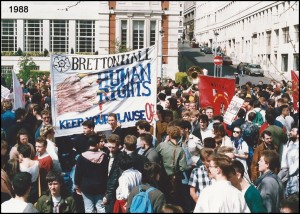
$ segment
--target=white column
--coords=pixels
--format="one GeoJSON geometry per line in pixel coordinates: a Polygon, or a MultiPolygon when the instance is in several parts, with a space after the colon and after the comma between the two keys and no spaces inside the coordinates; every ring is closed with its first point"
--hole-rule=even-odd
{"type": "Polygon", "coordinates": [[[17,49],[18,51],[18,47],[19,49],[20,47],[23,52],[25,47],[24,41],[25,43],[24,39],[25,41],[24,36],[24,20],[19,20],[18,18],[17,23],[17,49]]]}
{"type": "Polygon", "coordinates": [[[77,52],[76,41],[76,21],[74,20],[69,20],[69,53],[71,53],[71,48],[73,48],[75,54],[77,52]]]}
{"type": "Polygon", "coordinates": [[[50,21],[48,20],[43,20],[43,47],[42,51],[43,53],[44,49],[47,49],[50,53],[50,21]]]}

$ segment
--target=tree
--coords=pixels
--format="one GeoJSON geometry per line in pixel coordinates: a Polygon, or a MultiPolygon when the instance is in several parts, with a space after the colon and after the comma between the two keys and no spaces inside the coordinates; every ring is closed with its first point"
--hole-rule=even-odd
{"type": "Polygon", "coordinates": [[[23,79],[25,83],[28,80],[31,74],[30,73],[33,68],[37,66],[36,65],[32,58],[26,55],[21,57],[18,64],[20,69],[18,77],[23,79]]]}
{"type": "Polygon", "coordinates": [[[49,52],[45,47],[44,51],[44,55],[46,58],[49,54],[49,52]]]}
{"type": "Polygon", "coordinates": [[[14,54],[17,56],[23,56],[23,52],[20,47],[19,47],[16,53],[14,54]]]}
{"type": "Polygon", "coordinates": [[[114,47],[114,52],[113,50],[112,54],[122,53],[132,51],[132,49],[131,48],[127,48],[125,44],[123,44],[119,41],[118,40],[115,40],[111,41],[111,46],[114,47]]]}

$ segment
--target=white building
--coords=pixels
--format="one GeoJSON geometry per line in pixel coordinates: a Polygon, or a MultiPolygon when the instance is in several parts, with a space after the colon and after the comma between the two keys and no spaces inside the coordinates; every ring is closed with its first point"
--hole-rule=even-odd
{"type": "Polygon", "coordinates": [[[194,36],[194,29],[195,15],[195,11],[196,1],[185,1],[184,4],[184,28],[187,41],[188,40],[192,40],[192,39],[194,36]]]}
{"type": "Polygon", "coordinates": [[[184,15],[183,17],[184,9],[184,1],[180,1],[178,2],[179,4],[179,22],[178,35],[178,39],[181,39],[183,35],[184,31],[184,15]]]}
{"type": "Polygon", "coordinates": [[[97,53],[100,55],[109,54],[114,52],[116,43],[124,44],[128,49],[137,49],[146,47],[157,43],[162,44],[162,53],[160,59],[163,63],[162,66],[163,72],[158,71],[158,76],[169,77],[175,80],[175,74],[178,70],[178,38],[180,19],[180,3],[176,1],[33,1],[1,1],[1,8],[2,15],[1,20],[1,73],[5,73],[14,70],[18,71],[18,64],[20,57],[12,56],[20,47],[23,52],[30,52],[33,57],[33,61],[37,64],[36,70],[49,71],[50,57],[44,57],[43,53],[45,49],[51,53],[70,53],[93,54],[97,53]]]}
{"type": "Polygon", "coordinates": [[[299,70],[299,1],[202,1],[196,3],[195,28],[194,34],[199,45],[206,43],[209,47],[219,46],[226,51],[226,54],[232,58],[234,64],[238,64],[240,61],[260,64],[264,69],[268,76],[279,76],[283,75],[286,79],[291,79],[290,70],[299,70]]]}

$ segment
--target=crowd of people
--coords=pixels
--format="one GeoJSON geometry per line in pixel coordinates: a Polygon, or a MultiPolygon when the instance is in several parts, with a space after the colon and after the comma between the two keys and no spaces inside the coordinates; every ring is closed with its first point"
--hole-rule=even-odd
{"type": "Polygon", "coordinates": [[[290,85],[283,81],[264,84],[261,80],[257,86],[249,82],[243,85],[236,85],[235,95],[243,99],[244,103],[231,125],[223,122],[223,114],[215,115],[213,106],[200,107],[199,102],[199,92],[196,87],[189,87],[175,83],[171,78],[164,82],[157,78],[157,105],[152,124],[143,119],[136,122],[135,127],[125,128],[118,122],[116,114],[112,112],[107,116],[111,131],[95,132],[95,121],[89,120],[82,122],[82,132],[71,136],[55,137],[55,128],[52,123],[51,110],[50,79],[46,75],[35,80],[31,77],[28,81],[20,80],[26,102],[26,107],[13,110],[13,100],[1,100],[1,212],[74,213],[78,212],[93,213],[123,213],[138,212],[136,198],[142,191],[147,193],[151,212],[157,213],[210,212],[299,213],[299,112],[293,108],[293,100],[290,85]]]}

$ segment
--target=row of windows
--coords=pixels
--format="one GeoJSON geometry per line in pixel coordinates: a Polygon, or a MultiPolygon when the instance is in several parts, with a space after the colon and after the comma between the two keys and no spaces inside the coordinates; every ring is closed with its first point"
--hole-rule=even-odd
{"type": "MultiPolygon", "coordinates": [[[[64,53],[68,52],[69,46],[69,22],[66,20],[50,20],[50,52],[57,52],[64,53]]],[[[43,52],[43,20],[24,20],[24,51],[29,52],[33,51],[38,52],[43,52]]],[[[79,52],[95,52],[95,21],[88,21],[76,21],[76,41],[77,47],[79,52]]],[[[1,51],[17,51],[17,24],[16,20],[1,20],[1,51]]]]}
{"type": "MultiPolygon", "coordinates": [[[[63,53],[67,53],[69,49],[69,20],[50,20],[50,52],[63,53]]],[[[43,52],[43,20],[24,20],[24,51],[30,51],[43,52]]],[[[77,20],[76,23],[76,48],[78,52],[95,52],[95,21],[77,20]]],[[[2,42],[1,51],[17,51],[17,29],[16,20],[1,20],[1,38],[2,42]]],[[[137,49],[144,48],[145,34],[144,30],[145,28],[145,20],[134,20],[132,23],[132,48],[137,49]]],[[[124,48],[128,46],[128,24],[127,20],[121,20],[121,44],[124,48]]],[[[154,45],[156,40],[156,21],[150,21],[150,45],[154,45]]]]}

